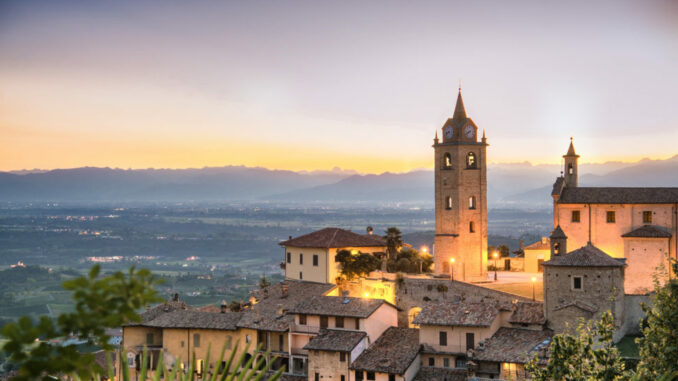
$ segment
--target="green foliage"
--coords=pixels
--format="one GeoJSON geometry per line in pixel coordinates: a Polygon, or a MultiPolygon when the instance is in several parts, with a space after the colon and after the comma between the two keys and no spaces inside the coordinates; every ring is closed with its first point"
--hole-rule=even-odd
{"type": "Polygon", "coordinates": [[[262,276],[259,283],[259,287],[260,289],[264,289],[271,285],[270,284],[268,280],[267,280],[265,275],[262,275],[262,276]]]}
{"type": "MultiPolygon", "coordinates": [[[[655,292],[650,306],[643,304],[642,308],[647,316],[642,330],[644,337],[637,339],[639,345],[640,361],[637,368],[639,378],[645,380],[656,379],[664,375],[674,375],[678,380],[678,279],[674,278],[661,287],[657,279],[655,281],[655,292]]],[[[674,274],[678,274],[678,261],[672,260],[671,264],[674,274]]]]}
{"type": "Polygon", "coordinates": [[[410,273],[431,272],[431,267],[433,263],[433,258],[430,254],[424,253],[420,253],[416,250],[411,248],[403,248],[398,254],[395,260],[389,261],[387,267],[389,272],[403,272],[410,273]]]}
{"type": "Polygon", "coordinates": [[[396,259],[397,254],[403,244],[402,235],[401,231],[396,227],[390,227],[385,231],[385,235],[384,237],[386,241],[387,250],[388,256],[390,260],[396,259]]]}
{"type": "Polygon", "coordinates": [[[153,287],[160,282],[147,270],[136,270],[132,267],[127,274],[120,272],[104,277],[100,277],[100,266],[94,266],[87,275],[63,282],[63,288],[72,292],[76,307],[75,312],[60,315],[55,322],[46,316],[41,316],[36,323],[27,316],[21,317],[18,322],[6,324],[0,332],[8,340],[3,347],[13,364],[18,367],[19,373],[15,380],[24,380],[47,379],[50,375],[71,374],[83,379],[101,371],[94,361],[94,355],[79,353],[75,345],[67,345],[63,346],[50,344],[50,340],[63,340],[72,335],[108,351],[114,348],[108,343],[110,337],[104,331],[108,328],[115,328],[129,322],[139,321],[137,310],[151,303],[159,300],[153,287]]]}
{"type": "Polygon", "coordinates": [[[237,301],[233,300],[235,301],[231,301],[231,302],[228,306],[229,310],[233,312],[239,312],[242,308],[241,303],[237,301]]]}
{"type": "Polygon", "coordinates": [[[365,276],[374,271],[380,268],[381,262],[378,258],[370,254],[363,253],[353,254],[347,250],[340,250],[336,256],[336,260],[340,263],[342,276],[349,280],[359,276],[365,276]]]}
{"type": "Polygon", "coordinates": [[[492,255],[495,251],[499,253],[499,257],[508,257],[510,254],[510,249],[508,245],[504,244],[497,246],[488,246],[487,251],[489,260],[493,260],[494,259],[492,255]]]}
{"type": "Polygon", "coordinates": [[[580,323],[576,330],[576,335],[563,334],[555,335],[550,346],[550,356],[545,367],[539,366],[537,356],[527,364],[526,369],[532,374],[532,379],[536,381],[559,380],[583,381],[588,380],[603,380],[608,381],[628,379],[629,375],[625,373],[623,363],[617,349],[613,344],[614,324],[612,314],[607,310],[596,323],[580,323]]]}

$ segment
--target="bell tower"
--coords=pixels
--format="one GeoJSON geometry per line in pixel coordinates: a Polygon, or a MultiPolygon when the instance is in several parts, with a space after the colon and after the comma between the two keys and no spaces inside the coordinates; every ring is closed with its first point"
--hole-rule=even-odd
{"type": "Polygon", "coordinates": [[[579,155],[576,154],[573,144],[573,139],[571,136],[571,141],[567,153],[563,156],[564,160],[564,172],[565,186],[570,187],[578,187],[578,161],[579,155]]]}
{"type": "Polygon", "coordinates": [[[484,131],[480,141],[478,137],[478,127],[466,114],[460,87],[453,116],[442,125],[442,141],[438,138],[437,131],[434,141],[435,213],[436,233],[434,241],[435,273],[450,275],[454,280],[469,281],[486,281],[487,271],[487,207],[486,150],[487,145],[484,131]]]}

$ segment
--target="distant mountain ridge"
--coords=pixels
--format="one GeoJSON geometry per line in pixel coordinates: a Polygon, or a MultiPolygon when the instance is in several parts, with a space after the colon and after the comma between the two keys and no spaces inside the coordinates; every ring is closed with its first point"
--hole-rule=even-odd
{"type": "MultiPolygon", "coordinates": [[[[11,202],[51,201],[58,202],[116,202],[121,201],[158,202],[226,202],[241,201],[266,202],[368,204],[414,204],[431,207],[433,202],[433,170],[417,170],[405,173],[389,173],[362,175],[349,170],[334,169],[330,171],[296,172],[285,170],[272,170],[259,167],[227,166],[196,169],[148,169],[130,170],[88,167],[47,171],[33,170],[20,173],[0,172],[0,201],[11,202]]],[[[488,168],[488,203],[490,207],[546,207],[551,204],[550,192],[553,182],[560,172],[557,165],[532,165],[528,163],[490,164],[488,168]]],[[[666,160],[644,160],[634,163],[622,163],[584,164],[580,166],[580,185],[585,186],[641,186],[663,187],[678,186],[678,155],[666,160]]]]}

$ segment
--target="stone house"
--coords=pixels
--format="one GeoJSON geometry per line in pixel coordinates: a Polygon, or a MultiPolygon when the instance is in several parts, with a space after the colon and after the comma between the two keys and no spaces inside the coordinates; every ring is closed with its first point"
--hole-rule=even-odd
{"type": "Polygon", "coordinates": [[[351,379],[350,365],[368,346],[366,333],[362,331],[358,331],[335,329],[322,329],[317,336],[313,337],[303,348],[308,351],[308,379],[316,381],[324,380],[347,381],[351,379]]]}
{"type": "Polygon", "coordinates": [[[412,381],[420,370],[419,339],[419,333],[417,329],[392,327],[387,330],[353,362],[350,368],[354,376],[350,381],[412,381]]]}

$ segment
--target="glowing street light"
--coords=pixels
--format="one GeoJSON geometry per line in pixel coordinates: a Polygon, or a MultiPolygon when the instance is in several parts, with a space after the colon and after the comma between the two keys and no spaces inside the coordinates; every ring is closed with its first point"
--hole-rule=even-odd
{"type": "Polygon", "coordinates": [[[421,246],[420,251],[423,253],[428,253],[428,247],[426,246],[421,246]]]}
{"type": "Polygon", "coordinates": [[[536,276],[531,278],[532,284],[532,298],[534,302],[535,300],[535,284],[537,280],[536,276]]]}
{"type": "Polygon", "coordinates": [[[493,252],[494,264],[495,269],[494,276],[494,281],[497,281],[497,261],[498,255],[497,251],[495,251],[493,252]]]}
{"type": "Polygon", "coordinates": [[[365,292],[367,293],[364,293],[364,297],[367,298],[369,298],[369,293],[365,292]]]}
{"type": "Polygon", "coordinates": [[[454,268],[455,258],[450,258],[450,271],[451,281],[454,281],[454,268]]]}

